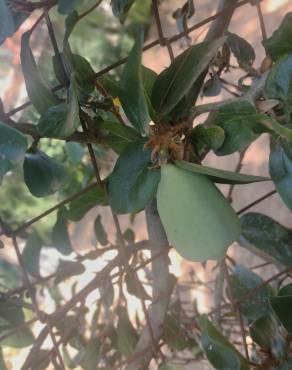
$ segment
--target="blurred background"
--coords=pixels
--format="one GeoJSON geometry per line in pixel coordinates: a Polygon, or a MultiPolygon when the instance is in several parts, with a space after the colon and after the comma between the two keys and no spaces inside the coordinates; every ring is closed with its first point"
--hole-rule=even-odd
{"type": "MultiPolygon", "coordinates": [[[[157,38],[157,31],[151,17],[149,0],[137,0],[126,22],[122,25],[113,17],[109,1],[104,1],[101,7],[79,22],[70,39],[72,50],[88,59],[96,71],[128,55],[135,39],[138,23],[144,23],[146,31],[146,44],[157,38]]],[[[60,194],[40,199],[34,198],[26,188],[22,179],[23,175],[20,169],[6,176],[0,188],[0,216],[7,224],[16,227],[49,208],[62,199],[80,189],[87,182],[90,171],[89,163],[81,146],[77,149],[56,141],[42,140],[42,146],[48,154],[62,161],[69,158],[68,167],[72,180],[70,186],[60,194]]],[[[0,96],[7,112],[26,101],[26,93],[19,60],[21,34],[29,29],[38,17],[38,13],[34,13],[21,27],[14,36],[6,40],[0,49],[0,96]]],[[[264,50],[262,46],[256,8],[248,4],[235,11],[229,30],[239,35],[250,42],[256,50],[257,58],[254,66],[259,67],[264,57],[264,50]]],[[[82,220],[70,226],[70,232],[74,249],[79,253],[90,250],[97,242],[93,229],[93,222],[99,213],[110,238],[114,232],[107,209],[99,207],[88,212],[82,220]]],[[[52,86],[56,85],[51,61],[52,51],[45,25],[41,25],[33,35],[32,46],[40,68],[52,86]]],[[[264,135],[250,146],[244,158],[242,172],[257,175],[268,175],[267,153],[269,144],[267,139],[264,135]]],[[[268,36],[277,28],[285,14],[292,10],[292,0],[263,0],[262,5],[268,36]]],[[[171,270],[182,282],[189,277],[191,271],[196,271],[197,276],[203,281],[211,280],[213,264],[204,265],[185,262],[173,251],[171,257],[172,263],[171,270]]],[[[259,183],[236,187],[233,193],[233,204],[236,211],[274,188],[272,183],[259,183]]],[[[6,287],[13,288],[21,284],[15,256],[7,248],[1,252],[0,269],[0,283],[6,287]]],[[[278,196],[275,195],[252,209],[269,215],[291,229],[292,223],[291,214],[278,196]]],[[[164,34],[167,38],[179,32],[173,13],[184,4],[184,0],[161,1],[160,8],[164,34]]],[[[144,53],[143,58],[144,65],[159,73],[170,64],[170,59],[166,48],[158,46],[144,53]]],[[[219,1],[211,0],[195,0],[195,14],[188,22],[189,27],[215,13],[219,1]]],[[[212,304],[212,292],[205,289],[194,289],[190,292],[180,291],[190,303],[195,299],[200,312],[207,311],[212,304]]],[[[134,229],[136,241],[147,237],[145,226],[144,214],[140,213],[134,219],[127,216],[121,217],[123,230],[134,229]]],[[[217,167],[231,170],[235,169],[238,159],[238,154],[221,157],[209,154],[203,163],[217,167]]],[[[110,172],[116,158],[113,153],[101,146],[95,148],[104,177],[110,172]]],[[[173,44],[173,49],[176,56],[186,48],[188,42],[195,43],[203,39],[208,29],[207,25],[190,34],[191,40],[181,40],[173,44]]],[[[48,248],[42,252],[42,270],[44,275],[53,271],[58,259],[58,254],[54,249],[48,248]]],[[[255,264],[255,257],[237,246],[230,249],[230,255],[247,265],[255,264]]],[[[56,220],[56,214],[52,214],[36,224],[37,230],[44,238],[56,220]]],[[[64,18],[52,10],[52,21],[60,43],[64,32],[64,18]]],[[[27,108],[13,117],[24,122],[36,122],[38,117],[32,108],[27,108]]],[[[95,271],[101,269],[105,262],[100,262],[100,266],[87,264],[88,274],[82,275],[82,281],[78,281],[80,286],[85,285],[95,271]]],[[[20,353],[12,351],[8,365],[9,369],[18,369],[20,359],[25,355],[25,350],[20,353]]],[[[221,94],[213,98],[200,98],[201,102],[209,102],[222,100],[231,96],[228,92],[222,89],[221,94]]],[[[238,69],[233,69],[228,77],[230,81],[237,81],[244,73],[238,69]]],[[[140,310],[139,301],[134,299],[131,305],[133,312],[140,310]]],[[[43,304],[49,308],[52,299],[44,293],[43,304]]],[[[118,68],[110,73],[117,78],[122,70],[118,68]]],[[[86,0],[81,7],[85,9],[94,2],[86,0]]],[[[70,289],[64,284],[62,294],[66,295],[70,289]]],[[[221,190],[227,195],[228,186],[221,186],[221,190]]],[[[210,368],[199,364],[198,369],[202,370],[210,368]]],[[[195,364],[191,364],[189,369],[196,369],[195,364]]],[[[263,270],[263,276],[268,272],[263,270]]],[[[93,302],[95,297],[89,297],[93,302]]]]}

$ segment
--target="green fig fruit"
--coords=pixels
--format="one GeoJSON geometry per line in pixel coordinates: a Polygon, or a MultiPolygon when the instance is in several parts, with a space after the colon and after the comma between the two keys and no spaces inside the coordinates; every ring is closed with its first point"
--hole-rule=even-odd
{"type": "Polygon", "coordinates": [[[161,166],[161,179],[158,187],[157,198],[158,211],[170,243],[178,252],[183,257],[192,261],[198,261],[215,260],[223,258],[229,245],[233,242],[238,239],[241,231],[239,219],[227,200],[210,180],[205,176],[190,172],[171,164],[161,166]]]}

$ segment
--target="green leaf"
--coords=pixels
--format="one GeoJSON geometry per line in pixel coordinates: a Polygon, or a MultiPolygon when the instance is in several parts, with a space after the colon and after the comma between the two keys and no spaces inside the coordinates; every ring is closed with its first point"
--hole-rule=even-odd
{"type": "Polygon", "coordinates": [[[280,289],[278,293],[278,296],[288,296],[286,295],[290,296],[291,295],[292,297],[292,283],[291,283],[289,284],[288,284],[280,289]]]}
{"type": "Polygon", "coordinates": [[[102,130],[106,144],[118,154],[122,153],[129,143],[136,141],[141,138],[137,131],[128,126],[122,125],[120,122],[102,121],[98,123],[98,127],[102,130]]]}
{"type": "Polygon", "coordinates": [[[100,361],[99,356],[99,352],[101,344],[98,338],[92,338],[86,346],[85,348],[85,352],[84,356],[81,361],[80,364],[81,365],[83,370],[96,370],[100,361]]]}
{"type": "Polygon", "coordinates": [[[58,104],[59,100],[57,96],[49,89],[42,78],[40,74],[29,43],[31,32],[29,31],[22,35],[21,44],[21,55],[20,53],[22,69],[28,95],[32,103],[36,109],[40,114],[44,114],[50,107],[58,104]]]}
{"type": "Polygon", "coordinates": [[[202,95],[206,97],[211,97],[219,95],[221,91],[221,83],[219,78],[217,74],[215,73],[211,78],[206,81],[203,87],[202,95]]]}
{"type": "Polygon", "coordinates": [[[169,346],[171,350],[175,350],[182,351],[188,348],[190,348],[190,343],[189,339],[186,334],[185,330],[182,328],[178,318],[174,315],[169,314],[166,318],[165,322],[164,323],[164,328],[162,338],[165,343],[169,346]]]}
{"type": "Polygon", "coordinates": [[[292,12],[286,14],[280,26],[273,34],[270,38],[263,42],[265,48],[267,53],[276,61],[282,56],[292,52],[291,37],[292,39],[292,12]]]}
{"type": "Polygon", "coordinates": [[[75,8],[80,1],[76,0],[59,0],[58,3],[58,11],[62,14],[70,14],[75,8]]]}
{"type": "Polygon", "coordinates": [[[68,230],[68,222],[66,217],[67,215],[67,211],[65,207],[60,207],[57,214],[57,219],[55,224],[52,230],[52,241],[53,245],[61,254],[66,255],[70,255],[73,251],[68,230]]]}
{"type": "Polygon", "coordinates": [[[77,221],[81,220],[86,213],[91,209],[99,205],[106,205],[107,203],[106,195],[104,191],[100,186],[96,185],[96,186],[80,196],[69,203],[69,209],[67,213],[67,218],[73,221],[77,221]]]}
{"type": "Polygon", "coordinates": [[[17,31],[20,26],[26,19],[29,15],[29,13],[22,12],[18,10],[16,11],[12,10],[7,1],[5,0],[0,0],[0,46],[5,40],[5,39],[11,36],[17,31]]]}
{"type": "Polygon", "coordinates": [[[16,165],[21,164],[24,160],[26,150],[28,145],[26,137],[20,133],[16,130],[4,124],[0,123],[0,184],[5,174],[15,167],[16,165]]]}
{"type": "Polygon", "coordinates": [[[200,43],[191,47],[175,58],[171,65],[159,75],[154,85],[151,100],[154,109],[162,116],[168,114],[183,98],[190,90],[195,82],[206,69],[216,54],[219,48],[224,44],[225,38],[221,38],[214,41],[200,43]]]}
{"type": "Polygon", "coordinates": [[[121,306],[118,311],[118,319],[117,334],[118,348],[122,355],[126,357],[130,356],[133,352],[137,342],[138,338],[137,334],[129,319],[128,314],[126,308],[121,306]]]}
{"type": "Polygon", "coordinates": [[[288,208],[292,211],[292,161],[286,154],[283,148],[278,144],[272,144],[271,149],[269,161],[269,166],[270,174],[274,182],[277,191],[288,208]]]}
{"type": "Polygon", "coordinates": [[[241,37],[233,33],[229,32],[227,32],[227,43],[238,62],[239,66],[243,67],[244,68],[250,66],[252,66],[254,62],[256,57],[255,52],[253,48],[248,41],[247,41],[241,37]]]}
{"type": "Polygon", "coordinates": [[[291,314],[292,304],[292,296],[280,296],[275,297],[270,297],[270,303],[279,320],[280,320],[282,324],[289,334],[292,334],[292,318],[291,314]]]}
{"type": "Polygon", "coordinates": [[[265,316],[260,318],[253,322],[249,329],[250,331],[250,335],[254,342],[258,344],[262,348],[267,351],[272,353],[276,358],[284,360],[286,353],[286,347],[287,347],[285,339],[281,333],[278,324],[273,315],[268,315],[270,316],[265,316]]]}
{"type": "Polygon", "coordinates": [[[23,311],[21,307],[21,301],[17,299],[5,299],[5,297],[0,299],[0,318],[5,320],[7,322],[13,326],[15,326],[19,325],[23,323],[25,318],[23,311]]]}
{"type": "Polygon", "coordinates": [[[150,120],[145,92],[143,84],[141,63],[142,53],[143,38],[140,36],[132,49],[122,74],[120,85],[121,88],[119,97],[124,111],[131,124],[140,132],[144,133],[146,127],[150,120]]]}
{"type": "Polygon", "coordinates": [[[66,168],[52,158],[48,156],[43,152],[39,150],[34,150],[36,151],[27,152],[24,162],[23,168],[24,170],[24,179],[27,186],[30,191],[34,196],[38,197],[42,197],[47,196],[53,194],[61,189],[68,183],[69,179],[66,168]]]}
{"type": "Polygon", "coordinates": [[[143,148],[145,142],[144,140],[129,144],[118,159],[112,173],[109,178],[109,184],[108,188],[109,196],[109,201],[115,213],[119,214],[132,213],[138,212],[145,208],[146,204],[155,196],[160,177],[160,172],[156,169],[151,169],[151,151],[143,148]]]}
{"type": "Polygon", "coordinates": [[[236,349],[215,327],[207,318],[206,316],[201,316],[198,321],[202,332],[202,345],[208,359],[214,368],[220,370],[248,370],[250,369],[249,365],[247,361],[236,349]]]}
{"type": "Polygon", "coordinates": [[[134,4],[135,0],[111,0],[111,4],[113,13],[115,17],[119,18],[121,22],[124,21],[124,20],[132,5],[134,4]]]}
{"type": "Polygon", "coordinates": [[[247,213],[241,217],[242,234],[245,239],[255,247],[281,263],[288,266],[292,266],[292,230],[290,230],[274,220],[265,215],[258,213],[247,213]]]}
{"type": "Polygon", "coordinates": [[[265,86],[265,94],[267,98],[274,99],[281,99],[284,103],[284,107],[286,111],[291,112],[292,94],[292,54],[284,57],[279,60],[272,68],[267,78],[265,86]]]}
{"type": "Polygon", "coordinates": [[[95,220],[94,224],[94,228],[95,234],[99,243],[103,246],[107,245],[109,243],[108,240],[107,234],[103,226],[101,218],[101,215],[98,215],[95,220]]]}
{"type": "Polygon", "coordinates": [[[264,281],[261,277],[248,269],[241,265],[237,265],[230,279],[231,281],[231,291],[234,301],[241,301],[251,290],[257,289],[252,296],[240,304],[240,311],[242,315],[251,320],[255,320],[269,313],[269,309],[268,302],[269,297],[273,295],[273,290],[268,284],[258,289],[258,287],[262,285],[264,281]]]}
{"type": "Polygon", "coordinates": [[[29,236],[29,237],[26,243],[24,250],[22,254],[23,262],[25,266],[27,271],[33,276],[39,276],[40,274],[40,256],[42,245],[42,241],[38,234],[34,233],[29,236]]]}
{"type": "Polygon", "coordinates": [[[206,145],[211,149],[215,151],[221,147],[225,139],[225,134],[223,129],[219,126],[214,125],[210,127],[206,127],[203,125],[199,124],[191,131],[191,135],[190,136],[192,144],[193,144],[197,151],[199,151],[206,145]]]}
{"type": "Polygon", "coordinates": [[[147,300],[151,300],[151,298],[146,291],[143,286],[140,282],[139,279],[134,271],[131,271],[127,273],[125,277],[125,281],[127,288],[128,293],[140,299],[147,300]]]}
{"type": "Polygon", "coordinates": [[[80,164],[85,153],[84,148],[81,144],[74,142],[67,142],[65,146],[66,153],[70,162],[74,165],[76,165],[80,164]]]}
{"type": "MultiPolygon", "coordinates": [[[[16,330],[15,332],[8,337],[1,341],[0,340],[0,345],[4,347],[16,348],[18,349],[27,347],[32,345],[35,341],[35,339],[30,329],[26,327],[24,327],[24,328],[16,330]]],[[[11,330],[12,330],[16,329],[12,325],[11,330]]],[[[1,334],[5,334],[5,331],[4,333],[1,334]]]]}
{"type": "Polygon", "coordinates": [[[216,183],[231,184],[246,184],[265,181],[270,181],[271,179],[266,177],[250,175],[245,174],[237,173],[230,171],[218,169],[211,167],[196,164],[183,161],[175,161],[177,166],[191,172],[207,176],[211,180],[216,183]]]}
{"type": "Polygon", "coordinates": [[[80,124],[79,111],[79,104],[77,94],[77,88],[76,83],[72,77],[70,87],[68,91],[68,100],[67,104],[63,103],[53,107],[49,108],[47,112],[41,116],[37,126],[38,130],[42,136],[52,138],[59,138],[63,139],[68,137],[76,131],[80,124]]]}
{"type": "Polygon", "coordinates": [[[216,155],[227,155],[244,149],[260,136],[265,130],[259,122],[259,121],[262,116],[258,114],[254,106],[247,101],[239,101],[226,104],[219,108],[216,120],[216,124],[223,128],[225,132],[225,139],[222,146],[216,151],[216,155]]]}

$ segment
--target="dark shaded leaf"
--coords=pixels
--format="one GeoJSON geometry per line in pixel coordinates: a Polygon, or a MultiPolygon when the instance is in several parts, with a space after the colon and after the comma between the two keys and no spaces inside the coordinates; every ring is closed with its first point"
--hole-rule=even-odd
{"type": "Polygon", "coordinates": [[[107,203],[106,199],[106,195],[104,191],[100,186],[96,185],[96,186],[80,196],[69,203],[69,209],[67,213],[67,219],[74,221],[78,221],[82,219],[82,218],[89,210],[98,205],[106,205],[107,203]]]}
{"type": "Polygon", "coordinates": [[[109,193],[109,200],[113,209],[117,214],[134,213],[141,211],[150,200],[155,196],[160,178],[160,171],[151,168],[151,151],[143,149],[145,141],[139,141],[128,145],[119,158],[109,179],[109,185],[108,189],[109,193]]]}
{"type": "Polygon", "coordinates": [[[81,1],[75,0],[59,0],[58,3],[58,11],[62,14],[69,14],[74,10],[78,3],[82,2],[81,1]]]}
{"type": "Polygon", "coordinates": [[[42,241],[38,234],[34,233],[29,236],[22,254],[23,262],[25,266],[27,271],[33,276],[39,276],[40,274],[40,256],[42,245],[42,241]]]}
{"type": "Polygon", "coordinates": [[[119,97],[124,111],[131,124],[140,132],[144,133],[146,127],[150,120],[147,102],[143,84],[141,63],[142,53],[143,38],[139,37],[131,51],[124,69],[122,75],[120,84],[121,88],[119,97]]]}
{"type": "Polygon", "coordinates": [[[99,339],[97,338],[92,338],[86,346],[85,349],[85,353],[80,363],[82,367],[83,370],[96,370],[98,366],[99,362],[99,350],[101,345],[99,339]]]}
{"type": "Polygon", "coordinates": [[[64,166],[59,163],[52,158],[48,156],[43,152],[39,150],[34,150],[36,151],[27,152],[24,162],[23,169],[24,167],[24,179],[27,186],[32,194],[37,197],[42,197],[53,194],[64,187],[67,182],[68,184],[69,178],[67,172],[64,166]]]}
{"type": "Polygon", "coordinates": [[[23,163],[28,143],[26,137],[20,133],[16,130],[4,124],[0,123],[0,183],[1,183],[4,175],[9,171],[19,164],[23,163]]]}
{"type": "Polygon", "coordinates": [[[75,132],[80,124],[79,111],[79,104],[77,94],[77,88],[76,83],[73,77],[68,91],[68,95],[67,104],[63,103],[53,107],[49,108],[47,112],[42,115],[39,121],[37,126],[38,130],[42,136],[46,137],[55,138],[65,138],[69,136],[75,132]]]}
{"type": "Polygon", "coordinates": [[[132,272],[128,272],[125,277],[125,281],[127,288],[128,293],[140,299],[147,300],[151,300],[151,298],[146,291],[143,286],[139,281],[139,279],[137,275],[134,271],[130,271],[132,272]]]}
{"type": "Polygon", "coordinates": [[[267,52],[273,59],[273,60],[277,60],[284,55],[288,54],[292,52],[292,46],[290,41],[292,37],[292,12],[286,14],[279,28],[275,31],[271,37],[263,42],[263,44],[267,52]]]}
{"type": "Polygon", "coordinates": [[[168,315],[164,323],[164,328],[162,338],[167,345],[169,346],[171,350],[175,350],[182,351],[188,348],[190,348],[190,343],[189,339],[186,335],[186,334],[185,330],[181,327],[179,320],[176,316],[172,315],[168,315]]]}
{"type": "Polygon", "coordinates": [[[269,301],[274,311],[284,327],[288,332],[290,334],[292,334],[292,317],[291,313],[292,305],[292,296],[280,296],[275,297],[270,297],[269,301]]]}
{"type": "Polygon", "coordinates": [[[208,359],[214,368],[220,370],[248,370],[250,369],[249,365],[247,361],[237,350],[215,327],[207,318],[206,316],[201,316],[199,319],[199,323],[202,333],[202,345],[208,359]]]}
{"type": "Polygon", "coordinates": [[[288,208],[292,211],[292,161],[286,154],[283,148],[278,144],[272,144],[271,149],[269,161],[269,168],[270,174],[274,182],[277,191],[288,208]]]}
{"type": "Polygon", "coordinates": [[[260,250],[273,258],[283,264],[289,266],[292,264],[292,230],[290,230],[274,220],[265,215],[258,213],[247,213],[241,217],[242,233],[243,237],[250,243],[260,250]]]}
{"type": "Polygon", "coordinates": [[[278,296],[289,296],[291,295],[292,297],[292,283],[289,284],[281,288],[278,293],[278,296]]]}
{"type": "Polygon", "coordinates": [[[82,263],[78,262],[74,262],[70,261],[60,260],[60,262],[57,271],[57,276],[55,280],[55,284],[57,285],[61,282],[74,276],[82,274],[85,270],[85,268],[82,263]]]}
{"type": "Polygon", "coordinates": [[[219,95],[221,91],[221,83],[219,78],[217,74],[214,74],[211,78],[206,81],[203,88],[202,95],[207,97],[211,97],[219,95]]]}
{"type": "Polygon", "coordinates": [[[127,311],[125,307],[120,307],[118,313],[117,339],[118,348],[122,355],[126,357],[130,356],[132,354],[137,342],[138,338],[137,334],[129,319],[127,311]]]}
{"type": "Polygon", "coordinates": [[[30,46],[29,41],[31,33],[28,31],[22,35],[21,44],[21,62],[22,70],[25,81],[27,93],[32,103],[36,109],[40,114],[44,114],[49,108],[58,104],[59,100],[57,96],[49,89],[42,78],[40,74],[30,46]]]}
{"type": "Polygon", "coordinates": [[[5,40],[5,39],[11,36],[17,31],[20,26],[26,19],[29,15],[29,13],[25,13],[18,10],[16,11],[12,10],[7,1],[8,0],[0,0],[0,46],[5,40]]]}
{"type": "Polygon", "coordinates": [[[191,47],[176,58],[170,66],[159,75],[154,85],[151,100],[154,109],[162,116],[168,114],[182,99],[190,90],[195,82],[209,65],[219,49],[223,44],[226,38],[221,38],[214,41],[202,43],[191,47]]]}
{"type": "Polygon", "coordinates": [[[229,32],[227,32],[227,43],[235,57],[236,57],[238,63],[240,67],[244,68],[250,66],[252,66],[254,62],[256,57],[255,52],[253,48],[248,41],[247,41],[241,37],[233,33],[229,32]]]}
{"type": "Polygon", "coordinates": [[[217,117],[216,124],[223,128],[225,132],[225,139],[223,144],[216,152],[217,155],[226,155],[231,154],[234,152],[242,150],[258,138],[260,134],[266,130],[259,124],[259,121],[262,116],[258,114],[254,106],[247,101],[239,101],[237,102],[229,103],[219,108],[217,117]]]}
{"type": "Polygon", "coordinates": [[[123,22],[126,17],[127,14],[133,4],[134,4],[135,0],[111,0],[111,4],[113,13],[116,17],[120,19],[121,22],[123,22]]]}
{"type": "Polygon", "coordinates": [[[126,240],[129,244],[130,242],[130,244],[135,242],[135,233],[132,229],[128,228],[127,228],[125,232],[124,231],[123,236],[124,240],[126,240]]]}
{"type": "Polygon", "coordinates": [[[213,182],[217,183],[234,184],[246,184],[265,181],[270,181],[271,179],[266,177],[249,175],[245,174],[237,173],[230,171],[218,169],[211,167],[200,165],[194,163],[190,163],[185,161],[175,161],[177,166],[191,172],[201,174],[206,176],[210,178],[213,182]]]}
{"type": "Polygon", "coordinates": [[[107,234],[102,224],[101,217],[101,215],[98,215],[95,220],[94,225],[95,234],[99,243],[104,246],[108,244],[108,241],[107,234]]]}
{"type": "Polygon", "coordinates": [[[246,295],[252,290],[256,289],[253,295],[243,302],[241,304],[239,308],[242,315],[251,320],[255,320],[269,313],[269,308],[268,301],[269,297],[273,295],[273,289],[268,285],[263,286],[262,288],[258,288],[264,282],[262,278],[258,275],[241,265],[237,265],[230,279],[231,291],[234,301],[241,301],[245,295],[246,295]]]}
{"type": "Polygon", "coordinates": [[[53,245],[60,253],[64,255],[68,255],[72,253],[73,251],[68,230],[67,211],[65,207],[60,207],[57,214],[57,219],[55,224],[52,230],[52,241],[53,245]]]}

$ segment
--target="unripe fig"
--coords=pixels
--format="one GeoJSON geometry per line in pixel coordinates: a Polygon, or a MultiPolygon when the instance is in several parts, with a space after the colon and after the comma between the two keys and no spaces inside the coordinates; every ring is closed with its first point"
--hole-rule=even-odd
{"type": "Polygon", "coordinates": [[[226,199],[208,177],[198,174],[196,174],[180,168],[172,164],[166,164],[161,167],[161,180],[158,187],[157,198],[158,211],[170,243],[178,252],[183,257],[189,260],[194,261],[216,260],[223,258],[228,248],[233,242],[237,240],[240,234],[240,222],[235,212],[226,199]]]}

